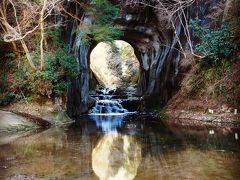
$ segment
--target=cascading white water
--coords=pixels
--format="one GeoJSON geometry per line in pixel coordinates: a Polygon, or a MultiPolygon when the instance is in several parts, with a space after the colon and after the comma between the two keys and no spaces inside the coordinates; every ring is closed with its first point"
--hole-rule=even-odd
{"type": "Polygon", "coordinates": [[[92,109],[90,114],[96,114],[94,115],[98,114],[100,115],[102,114],[106,115],[106,114],[110,115],[114,115],[123,113],[127,113],[128,111],[125,109],[123,107],[118,101],[114,100],[99,100],[96,104],[96,106],[92,109]]]}
{"type": "Polygon", "coordinates": [[[90,110],[89,114],[94,115],[120,115],[124,113],[128,113],[128,110],[124,108],[123,107],[120,102],[120,100],[112,100],[112,95],[109,93],[112,93],[117,89],[113,88],[107,87],[99,91],[103,94],[101,96],[101,100],[100,100],[99,96],[95,106],[90,110]]]}
{"type": "Polygon", "coordinates": [[[99,90],[98,91],[99,95],[94,98],[97,98],[97,101],[94,107],[89,111],[89,115],[96,123],[97,127],[101,128],[103,132],[114,132],[118,129],[117,128],[121,126],[124,118],[126,114],[131,113],[121,105],[121,100],[113,100],[113,95],[112,95],[116,90],[116,88],[110,87],[106,87],[99,90]]]}

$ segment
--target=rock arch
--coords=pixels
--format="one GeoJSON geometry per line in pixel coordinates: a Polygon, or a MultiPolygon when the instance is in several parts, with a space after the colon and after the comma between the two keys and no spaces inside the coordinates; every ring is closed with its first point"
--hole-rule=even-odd
{"type": "MultiPolygon", "coordinates": [[[[133,47],[140,64],[140,77],[138,85],[138,90],[141,95],[145,95],[146,94],[151,95],[155,94],[160,104],[164,104],[171,97],[175,84],[175,78],[177,74],[177,69],[180,58],[180,53],[174,49],[177,45],[177,41],[171,29],[162,29],[160,28],[157,16],[150,8],[144,8],[140,13],[132,11],[130,12],[126,11],[122,13],[121,17],[114,22],[124,30],[124,35],[118,39],[123,40],[129,43],[133,47]]],[[[75,80],[71,80],[71,84],[68,89],[68,94],[67,111],[70,116],[77,116],[87,111],[88,110],[89,76],[89,67],[90,53],[97,44],[95,41],[90,44],[85,44],[82,40],[82,32],[72,33],[69,37],[69,43],[73,49],[78,61],[80,74],[79,78],[75,80]]],[[[70,31],[75,32],[78,24],[71,24],[70,31]]],[[[83,19],[86,23],[90,21],[89,16],[86,15],[83,19]]],[[[181,27],[179,24],[177,31],[179,36],[181,33],[181,27]]]]}
{"type": "MultiPolygon", "coordinates": [[[[118,39],[123,40],[129,43],[133,47],[140,64],[140,77],[138,85],[138,92],[142,95],[154,96],[153,100],[160,105],[164,105],[172,96],[178,88],[179,76],[179,63],[181,59],[181,54],[178,50],[179,46],[177,37],[183,38],[184,43],[184,31],[180,22],[175,23],[175,31],[166,24],[161,18],[159,13],[154,9],[150,7],[140,8],[133,8],[129,7],[129,8],[122,9],[121,16],[114,22],[124,30],[124,35],[118,39]]],[[[90,44],[85,44],[82,40],[82,32],[75,33],[78,26],[77,21],[73,21],[68,25],[67,32],[70,34],[67,35],[69,44],[73,49],[78,61],[80,74],[79,78],[75,80],[71,80],[71,84],[68,89],[68,94],[67,111],[70,116],[77,116],[87,111],[88,110],[89,76],[89,65],[90,53],[97,43],[93,42],[90,44]]],[[[205,7],[204,0],[201,0],[202,4],[200,3],[194,5],[186,10],[188,16],[195,16],[196,12],[202,12],[202,7],[205,7]],[[194,13],[190,11],[194,8],[194,13]]],[[[79,11],[79,15],[83,15],[83,21],[88,24],[91,20],[90,16],[79,11]]],[[[203,18],[205,17],[203,13],[203,18]]]]}

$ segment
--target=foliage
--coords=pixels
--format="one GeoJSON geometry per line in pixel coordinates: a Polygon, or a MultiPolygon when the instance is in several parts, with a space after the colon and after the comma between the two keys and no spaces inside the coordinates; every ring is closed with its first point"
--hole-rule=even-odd
{"type": "MultiPolygon", "coordinates": [[[[18,67],[14,73],[13,87],[13,91],[22,93],[19,95],[28,95],[34,94],[51,97],[53,94],[58,96],[62,94],[66,89],[68,84],[67,77],[72,78],[77,78],[79,74],[78,69],[78,65],[74,55],[71,54],[69,49],[63,42],[60,37],[60,33],[59,29],[49,29],[46,32],[46,37],[48,42],[51,46],[45,54],[44,58],[45,66],[43,70],[32,71],[30,66],[26,59],[22,62],[21,66],[18,67]]],[[[35,56],[38,57],[38,55],[35,56]]]]}
{"type": "Polygon", "coordinates": [[[120,14],[119,8],[111,3],[107,0],[92,0],[90,4],[90,6],[88,10],[93,16],[93,20],[92,24],[86,27],[82,27],[78,29],[84,32],[84,38],[85,42],[89,42],[93,40],[97,42],[112,42],[116,39],[123,34],[122,30],[118,27],[113,24],[114,21],[120,14]]]}
{"type": "Polygon", "coordinates": [[[16,94],[12,92],[8,92],[5,96],[1,98],[0,96],[0,106],[4,106],[9,104],[10,103],[14,100],[16,95],[14,95],[16,94]]]}
{"type": "Polygon", "coordinates": [[[112,23],[113,20],[119,16],[120,12],[119,13],[119,8],[111,3],[107,0],[92,0],[91,3],[90,11],[94,13],[94,16],[93,23],[97,25],[100,25],[112,23]]]}
{"type": "Polygon", "coordinates": [[[61,34],[61,32],[59,28],[49,28],[51,29],[46,29],[45,31],[45,35],[48,39],[52,45],[57,46],[57,47],[62,45],[64,43],[62,39],[60,38],[61,34]]]}
{"type": "Polygon", "coordinates": [[[36,71],[29,71],[30,68],[27,62],[26,62],[21,66],[17,70],[14,75],[14,86],[15,90],[20,90],[25,93],[29,92],[32,93],[50,97],[52,94],[59,95],[65,91],[67,87],[66,77],[76,78],[78,75],[77,67],[77,63],[74,56],[69,53],[67,47],[59,47],[54,54],[50,52],[45,56],[45,69],[41,71],[40,70],[36,71]]]}
{"type": "Polygon", "coordinates": [[[1,58],[0,59],[0,68],[1,66],[0,71],[0,93],[4,93],[7,87],[7,77],[8,67],[7,63],[9,59],[11,60],[11,54],[13,53],[10,53],[10,58],[9,57],[8,58],[9,54],[6,55],[1,58]]]}
{"type": "Polygon", "coordinates": [[[219,64],[220,60],[227,57],[228,57],[232,54],[236,47],[236,46],[233,42],[233,32],[231,32],[231,29],[229,24],[225,22],[218,28],[214,30],[208,27],[200,26],[200,21],[199,19],[195,19],[190,21],[190,26],[189,26],[193,31],[194,35],[199,39],[199,43],[196,44],[195,49],[197,51],[206,57],[204,59],[205,61],[203,62],[219,64]]]}

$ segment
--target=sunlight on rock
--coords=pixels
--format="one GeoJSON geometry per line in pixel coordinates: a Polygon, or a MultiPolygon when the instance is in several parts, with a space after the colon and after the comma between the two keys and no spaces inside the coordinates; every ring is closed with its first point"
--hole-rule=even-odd
{"type": "Polygon", "coordinates": [[[116,134],[108,134],[103,137],[99,142],[97,146],[93,149],[92,154],[92,167],[97,176],[102,180],[119,180],[117,179],[125,180],[129,180],[134,179],[137,173],[138,168],[142,159],[141,156],[141,149],[135,138],[131,136],[116,134]]]}
{"type": "Polygon", "coordinates": [[[129,83],[135,83],[138,78],[139,63],[134,53],[134,50],[131,45],[124,41],[117,40],[113,42],[117,48],[118,49],[112,49],[112,48],[109,44],[105,43],[99,43],[93,50],[90,56],[90,67],[98,81],[100,83],[103,85],[107,85],[129,83]]]}

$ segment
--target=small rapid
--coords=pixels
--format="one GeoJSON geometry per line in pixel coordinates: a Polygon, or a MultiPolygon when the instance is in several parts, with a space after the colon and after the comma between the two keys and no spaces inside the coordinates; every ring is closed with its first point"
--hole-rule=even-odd
{"type": "Polygon", "coordinates": [[[113,100],[98,100],[96,103],[95,107],[91,110],[90,114],[101,115],[117,115],[117,114],[121,115],[123,113],[128,113],[128,110],[123,108],[123,107],[120,103],[119,101],[113,100]]]}
{"type": "Polygon", "coordinates": [[[114,87],[105,87],[95,91],[98,93],[94,97],[96,100],[95,106],[89,111],[89,117],[95,121],[97,126],[98,127],[102,129],[102,131],[107,132],[116,132],[117,128],[121,126],[125,117],[129,114],[133,113],[135,112],[130,112],[121,105],[121,99],[113,99],[116,88],[114,87]]]}
{"type": "Polygon", "coordinates": [[[116,90],[116,88],[112,87],[106,87],[99,90],[97,92],[101,94],[99,96],[95,96],[95,97],[97,100],[95,105],[89,112],[90,115],[122,115],[130,112],[121,105],[121,100],[119,99],[112,99],[112,95],[116,90]]]}

